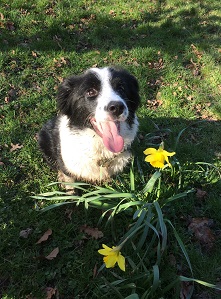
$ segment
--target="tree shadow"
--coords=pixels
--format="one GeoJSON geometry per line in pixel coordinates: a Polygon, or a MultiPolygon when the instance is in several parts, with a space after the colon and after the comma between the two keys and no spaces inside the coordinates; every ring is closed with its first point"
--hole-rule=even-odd
{"type": "Polygon", "coordinates": [[[187,8],[184,6],[178,10],[168,9],[160,9],[164,2],[158,2],[157,6],[149,12],[141,12],[139,20],[121,20],[113,15],[105,15],[88,11],[82,9],[82,14],[73,20],[61,15],[54,17],[50,25],[46,25],[43,21],[37,23],[35,33],[30,33],[23,34],[16,19],[12,21],[14,27],[7,26],[1,30],[1,34],[3,42],[1,47],[4,52],[17,47],[25,51],[35,50],[38,51],[58,51],[62,50],[68,53],[74,51],[78,53],[86,52],[94,50],[105,51],[116,49],[121,50],[128,50],[141,47],[149,47],[166,52],[172,56],[178,53],[182,53],[185,48],[200,41],[202,50],[208,50],[211,46],[216,47],[220,47],[220,40],[219,33],[221,29],[220,22],[220,17],[213,15],[208,15],[209,11],[219,9],[215,4],[202,4],[198,7],[187,8]],[[206,16],[199,15],[198,9],[204,10],[207,14],[206,16]],[[156,22],[161,25],[155,26],[156,22]]]}

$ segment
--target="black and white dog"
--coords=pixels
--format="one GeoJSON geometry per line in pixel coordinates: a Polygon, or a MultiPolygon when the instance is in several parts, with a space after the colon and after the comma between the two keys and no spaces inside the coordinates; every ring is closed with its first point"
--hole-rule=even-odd
{"type": "Polygon", "coordinates": [[[94,183],[109,180],[111,176],[121,171],[128,162],[131,156],[130,147],[136,135],[138,128],[138,121],[135,113],[140,102],[139,91],[137,80],[124,69],[113,67],[107,67],[103,68],[91,68],[81,75],[77,76],[72,76],[64,80],[58,89],[58,96],[57,101],[59,113],[54,119],[48,121],[43,127],[39,134],[39,144],[46,160],[50,166],[58,171],[59,175],[59,180],[65,182],[72,182],[76,180],[81,180],[94,183]]]}

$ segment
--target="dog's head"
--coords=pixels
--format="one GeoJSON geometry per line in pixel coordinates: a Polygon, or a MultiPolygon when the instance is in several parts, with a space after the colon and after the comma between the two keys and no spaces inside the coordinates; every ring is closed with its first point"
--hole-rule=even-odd
{"type": "Polygon", "coordinates": [[[139,89],[137,81],[134,76],[133,76],[123,69],[112,67],[100,68],[91,68],[83,74],[79,76],[73,76],[66,79],[61,85],[58,90],[58,108],[62,114],[66,114],[70,121],[70,126],[75,126],[81,128],[89,127],[93,128],[98,135],[102,138],[105,146],[112,152],[120,152],[123,148],[124,142],[122,137],[120,134],[121,123],[126,122],[129,127],[133,125],[135,118],[135,112],[137,109],[140,101],[139,94],[139,89]]]}

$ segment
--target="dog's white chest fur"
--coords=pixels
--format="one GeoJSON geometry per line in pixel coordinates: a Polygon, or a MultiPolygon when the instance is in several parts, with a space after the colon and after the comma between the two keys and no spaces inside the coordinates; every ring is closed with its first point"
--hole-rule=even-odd
{"type": "Polygon", "coordinates": [[[127,124],[123,123],[121,126],[121,133],[124,137],[124,150],[120,153],[115,154],[106,149],[106,148],[103,144],[101,137],[96,134],[93,129],[87,128],[79,131],[78,129],[69,128],[68,123],[68,119],[66,116],[62,116],[60,120],[59,127],[61,154],[62,159],[70,175],[78,179],[83,179],[89,181],[97,181],[108,180],[112,175],[121,171],[131,157],[130,153],[127,149],[136,136],[138,125],[137,119],[130,130],[126,128],[127,124]]]}

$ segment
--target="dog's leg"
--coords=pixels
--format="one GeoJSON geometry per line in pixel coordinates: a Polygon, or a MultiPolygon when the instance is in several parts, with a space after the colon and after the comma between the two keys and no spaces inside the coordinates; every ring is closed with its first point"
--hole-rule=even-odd
{"type": "Polygon", "coordinates": [[[68,184],[62,184],[62,182],[67,183],[74,183],[74,178],[69,176],[68,176],[62,172],[60,171],[58,171],[58,180],[61,184],[61,187],[67,191],[69,193],[74,193],[74,187],[68,184]]]}

